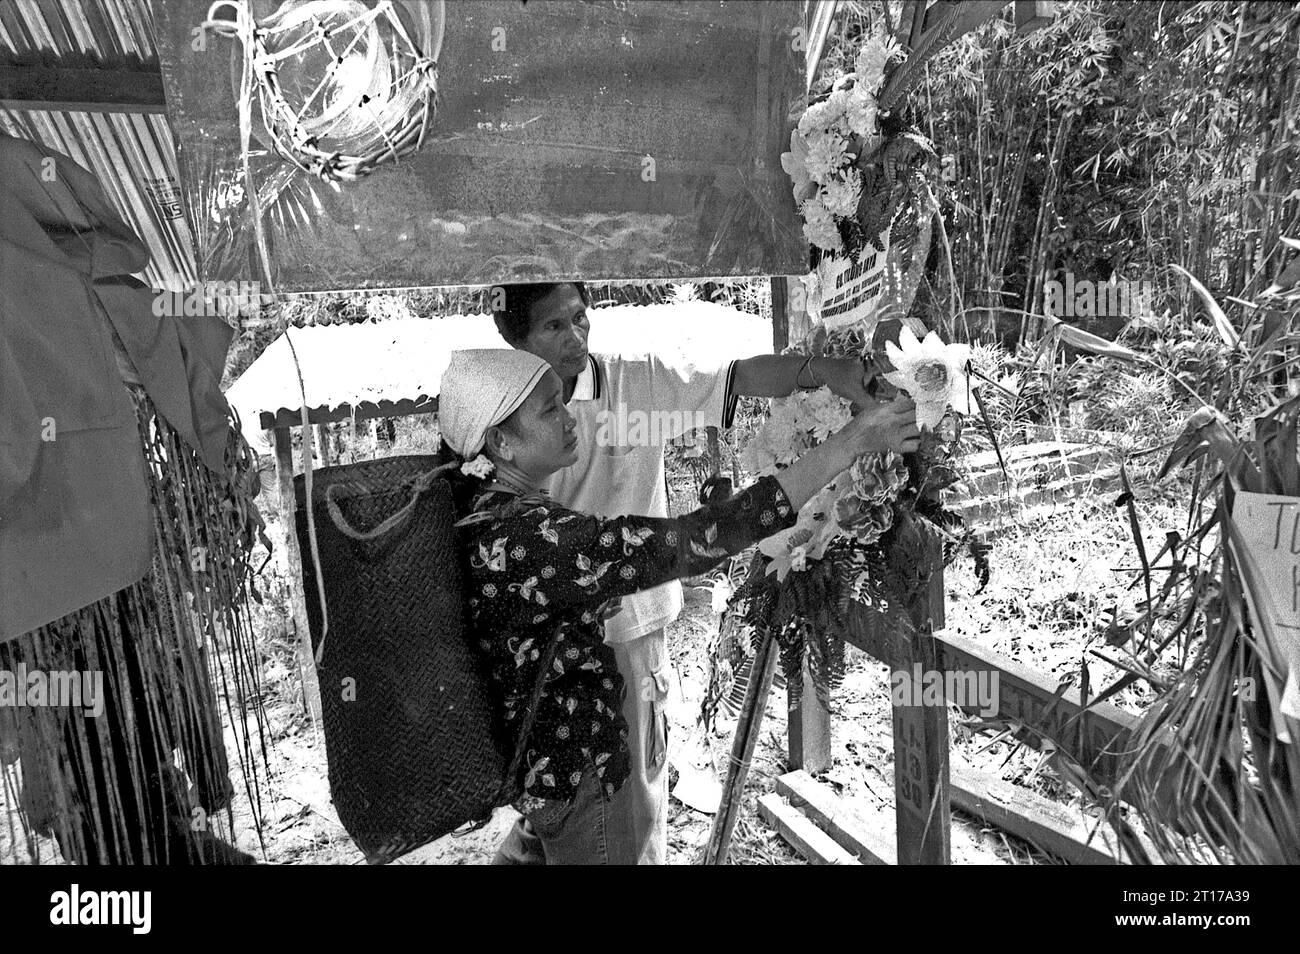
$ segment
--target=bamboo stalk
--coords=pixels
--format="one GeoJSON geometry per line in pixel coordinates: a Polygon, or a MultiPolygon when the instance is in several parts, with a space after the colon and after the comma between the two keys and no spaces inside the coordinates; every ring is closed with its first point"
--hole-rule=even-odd
{"type": "Polygon", "coordinates": [[[755,655],[752,671],[760,675],[750,681],[737,725],[732,747],[727,780],[702,861],[705,866],[726,864],[730,842],[755,746],[757,742],[779,655],[774,635],[769,628],[762,633],[755,655]]]}

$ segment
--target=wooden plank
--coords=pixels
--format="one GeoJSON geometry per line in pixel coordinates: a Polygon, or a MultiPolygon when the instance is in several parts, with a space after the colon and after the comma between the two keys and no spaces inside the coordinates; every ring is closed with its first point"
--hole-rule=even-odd
{"type": "MultiPolygon", "coordinates": [[[[1002,460],[1013,479],[1018,471],[1053,464],[1081,466],[1113,457],[1113,452],[1109,447],[1064,441],[1046,440],[1002,448],[1002,460]]],[[[1002,467],[994,450],[967,455],[960,461],[969,481],[983,475],[993,475],[1002,476],[1002,467]]]]}
{"type": "MultiPolygon", "coordinates": [[[[958,759],[951,765],[950,806],[1031,843],[1048,853],[1074,864],[1113,865],[1125,863],[1115,834],[1105,824],[1093,835],[1094,824],[1081,817],[1079,813],[1033,792],[977,770],[958,759]]],[[[803,771],[794,771],[777,778],[777,791],[812,820],[848,852],[867,864],[896,864],[896,852],[886,833],[895,826],[895,812],[879,809],[869,817],[803,771]]]]}
{"type": "MultiPolygon", "coordinates": [[[[378,403],[366,401],[358,403],[354,412],[352,406],[346,403],[330,408],[320,406],[309,409],[308,417],[311,424],[330,423],[352,419],[365,420],[437,412],[437,398],[422,397],[418,399],[404,399],[397,401],[382,400],[378,403]]],[[[263,431],[275,428],[297,426],[301,424],[301,411],[297,408],[292,409],[282,408],[273,412],[264,410],[259,413],[259,422],[263,431]]]]}
{"type": "Polygon", "coordinates": [[[286,427],[273,429],[279,507],[284,533],[284,550],[289,578],[289,599],[295,633],[296,653],[304,688],[304,706],[314,725],[321,725],[321,706],[319,686],[306,611],[301,558],[295,530],[296,501],[294,493],[291,431],[286,427]]]}
{"type": "Polygon", "coordinates": [[[811,819],[844,849],[862,864],[892,865],[897,863],[897,852],[893,839],[889,834],[895,826],[894,813],[878,812],[876,818],[868,819],[858,809],[839,797],[826,786],[819,783],[806,772],[801,770],[787,773],[777,778],[777,792],[811,819]]]}
{"type": "Polygon", "coordinates": [[[95,112],[166,113],[166,107],[161,72],[152,70],[72,68],[42,65],[0,66],[0,109],[95,112]]]}
{"type": "Polygon", "coordinates": [[[860,865],[858,860],[795,808],[786,803],[777,792],[769,792],[758,800],[759,811],[764,820],[773,827],[812,864],[860,865]]]}
{"type": "MultiPolygon", "coordinates": [[[[1109,784],[1118,777],[1118,754],[1123,751],[1139,720],[1106,702],[1090,709],[1086,721],[1077,718],[1082,710],[1077,690],[1067,688],[1058,695],[1053,681],[1001,654],[954,634],[935,635],[939,671],[998,673],[999,715],[1029,727],[1025,741],[1036,748],[1043,737],[1109,784]]],[[[856,605],[851,610],[848,641],[881,661],[889,661],[889,643],[872,615],[856,605]]],[[[966,711],[975,712],[979,707],[967,704],[966,711]]]]}
{"type": "Polygon", "coordinates": [[[1106,431],[1062,425],[1027,424],[1022,427],[1027,440],[1034,441],[1054,441],[1104,447],[1113,451],[1120,441],[1122,435],[1106,431]]]}
{"type": "Polygon", "coordinates": [[[1120,481],[1118,466],[1052,480],[1039,486],[1031,482],[1016,488],[971,499],[953,501],[953,505],[968,525],[987,524],[1003,517],[1024,522],[1026,510],[1038,515],[1043,507],[1059,506],[1073,498],[1103,494],[1115,488],[1120,481]]]}
{"type": "Polygon", "coordinates": [[[1095,834],[1079,813],[1028,790],[974,769],[958,760],[951,768],[951,797],[953,806],[1005,831],[1031,842],[1042,850],[1072,863],[1094,865],[1113,865],[1123,863],[1107,842],[1116,844],[1117,840],[1104,824],[1095,834]]]}

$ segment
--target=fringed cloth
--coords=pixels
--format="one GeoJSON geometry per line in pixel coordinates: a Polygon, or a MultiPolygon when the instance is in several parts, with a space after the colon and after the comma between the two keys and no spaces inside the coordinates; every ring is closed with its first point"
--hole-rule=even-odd
{"type": "Polygon", "coordinates": [[[143,391],[133,389],[154,520],[154,556],[150,572],[134,585],[0,646],[0,669],[12,673],[74,673],[102,686],[99,715],[86,711],[96,701],[82,697],[82,705],[0,706],[0,862],[53,862],[53,849],[41,836],[53,836],[65,860],[84,864],[233,863],[251,860],[227,845],[234,827],[233,799],[216,684],[238,743],[243,785],[260,838],[261,795],[246,712],[252,710],[259,739],[264,725],[247,598],[253,594],[248,557],[264,526],[252,503],[257,492],[256,459],[232,426],[222,475],[209,470],[156,412],[143,391]]]}

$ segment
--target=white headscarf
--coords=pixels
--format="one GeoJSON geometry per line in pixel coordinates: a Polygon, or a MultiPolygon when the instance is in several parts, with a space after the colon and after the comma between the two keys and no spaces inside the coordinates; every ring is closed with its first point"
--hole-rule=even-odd
{"type": "Polygon", "coordinates": [[[523,403],[550,366],[548,362],[528,352],[514,349],[477,349],[453,352],[448,366],[441,380],[438,411],[439,425],[442,437],[453,451],[466,460],[475,457],[483,448],[487,430],[505,420],[523,403]]]}

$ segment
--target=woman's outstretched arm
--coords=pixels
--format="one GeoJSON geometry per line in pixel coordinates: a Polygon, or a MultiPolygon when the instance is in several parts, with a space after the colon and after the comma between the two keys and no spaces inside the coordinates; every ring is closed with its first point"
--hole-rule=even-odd
{"type": "Polygon", "coordinates": [[[558,611],[580,607],[592,610],[607,601],[681,577],[701,574],[752,544],[792,525],[802,504],[852,464],[856,455],[881,450],[914,450],[918,434],[912,402],[902,399],[877,404],[859,414],[842,430],[775,477],[765,477],[728,500],[710,504],[680,518],[621,517],[607,518],[579,513],[543,500],[514,502],[510,514],[484,528],[471,542],[472,594],[480,614],[506,622],[538,623],[558,611]]]}
{"type": "Polygon", "coordinates": [[[609,600],[711,569],[727,557],[794,523],[797,511],[776,478],[765,477],[735,496],[703,507],[678,519],[631,516],[608,518],[579,513],[548,502],[514,503],[514,513],[485,527],[470,543],[471,593],[481,617],[507,623],[536,623],[556,612],[580,608],[592,610],[609,600]]]}

